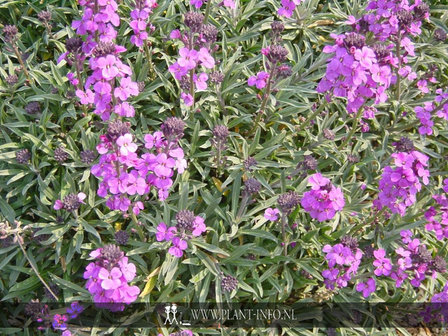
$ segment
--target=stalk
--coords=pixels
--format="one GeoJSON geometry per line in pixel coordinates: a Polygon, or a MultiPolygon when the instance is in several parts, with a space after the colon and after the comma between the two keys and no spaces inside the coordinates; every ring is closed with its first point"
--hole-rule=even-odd
{"type": "Polygon", "coordinates": [[[147,41],[146,39],[144,42],[144,48],[147,60],[148,60],[149,70],[151,75],[151,79],[153,79],[154,71],[152,62],[152,58],[147,41]]]}
{"type": "Polygon", "coordinates": [[[207,0],[206,10],[205,12],[203,24],[207,24],[209,15],[210,14],[211,4],[212,0],[207,0]]]}
{"type": "Polygon", "coordinates": [[[310,122],[313,119],[322,112],[322,111],[326,105],[324,102],[323,104],[322,104],[302,123],[297,130],[297,132],[299,132],[303,130],[310,122]]]}
{"type": "Polygon", "coordinates": [[[145,238],[142,230],[138,222],[138,220],[136,216],[132,210],[132,208],[130,211],[132,220],[134,221],[137,231],[138,234],[141,241],[144,242],[145,240],[145,238]]]}
{"type": "Polygon", "coordinates": [[[28,81],[32,82],[31,81],[31,79],[27,69],[26,68],[25,64],[24,64],[23,60],[19,51],[15,45],[13,45],[13,49],[16,56],[17,57],[20,64],[28,81]]]}
{"type": "Polygon", "coordinates": [[[286,232],[285,228],[287,223],[287,218],[283,212],[282,213],[281,219],[282,231],[282,235],[284,247],[284,256],[287,256],[287,248],[288,246],[286,238],[286,232]]]}
{"type": "Polygon", "coordinates": [[[398,102],[400,101],[401,91],[401,81],[399,73],[402,63],[400,52],[401,42],[401,33],[399,28],[397,36],[396,50],[396,53],[398,58],[399,64],[397,69],[396,70],[397,81],[396,86],[396,101],[398,102]]]}
{"type": "Polygon", "coordinates": [[[353,123],[352,128],[350,132],[343,143],[338,147],[338,150],[340,150],[346,146],[349,142],[353,136],[356,131],[357,125],[358,127],[359,120],[363,111],[362,106],[358,111],[356,115],[353,123]]]}
{"type": "Polygon", "coordinates": [[[39,279],[46,288],[50,293],[56,301],[59,301],[58,297],[56,295],[51,289],[45,281],[41,276],[39,272],[35,267],[29,258],[18,234],[15,231],[15,235],[21,249],[25,257],[28,261],[34,272],[39,279]]]}
{"type": "Polygon", "coordinates": [[[269,75],[268,81],[264,98],[263,99],[259,112],[255,121],[254,126],[249,134],[250,135],[251,135],[255,132],[258,127],[260,121],[266,107],[271,91],[271,86],[273,78],[274,73],[276,69],[276,64],[274,64],[269,75]]]}

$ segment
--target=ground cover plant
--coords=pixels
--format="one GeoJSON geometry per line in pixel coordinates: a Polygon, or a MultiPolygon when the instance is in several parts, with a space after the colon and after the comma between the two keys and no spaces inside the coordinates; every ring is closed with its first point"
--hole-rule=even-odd
{"type": "Polygon", "coordinates": [[[447,38],[448,6],[444,1],[432,0],[257,0],[82,0],[40,1],[0,0],[0,325],[7,334],[90,335],[410,335],[425,332],[442,336],[447,319],[448,165],[448,61],[447,38]],[[297,309],[294,316],[190,317],[189,324],[180,324],[175,315],[192,305],[206,307],[297,309]]]}

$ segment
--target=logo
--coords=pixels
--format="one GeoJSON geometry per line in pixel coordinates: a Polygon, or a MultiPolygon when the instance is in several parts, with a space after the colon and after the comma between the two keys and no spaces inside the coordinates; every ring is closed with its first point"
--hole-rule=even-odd
{"type": "Polygon", "coordinates": [[[170,304],[167,304],[164,308],[166,316],[164,323],[166,326],[168,322],[170,326],[171,325],[176,324],[187,326],[191,325],[190,323],[182,321],[181,318],[182,314],[183,313],[178,311],[177,306],[175,303],[170,304]],[[177,318],[177,317],[179,314],[179,322],[177,318]]]}

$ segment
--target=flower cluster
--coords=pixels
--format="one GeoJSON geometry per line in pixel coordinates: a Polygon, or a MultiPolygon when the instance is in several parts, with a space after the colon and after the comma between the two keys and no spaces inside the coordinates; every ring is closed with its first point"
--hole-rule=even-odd
{"type": "Polygon", "coordinates": [[[323,271],[322,274],[325,284],[328,289],[335,289],[335,287],[341,288],[346,287],[352,276],[356,274],[364,253],[358,248],[358,244],[355,238],[346,236],[342,238],[340,243],[333,246],[327,244],[323,248],[323,252],[326,254],[325,259],[327,260],[329,268],[323,271]]]}
{"type": "MultiPolygon", "coordinates": [[[[434,231],[437,239],[441,240],[444,238],[448,238],[448,197],[444,194],[438,194],[433,196],[434,201],[435,200],[439,207],[440,211],[439,218],[435,217],[438,215],[436,208],[431,206],[425,213],[425,217],[428,222],[425,226],[426,230],[434,231]]],[[[443,189],[448,194],[448,179],[445,179],[443,189]]]]}
{"type": "Polygon", "coordinates": [[[124,311],[124,304],[129,304],[135,301],[141,290],[136,286],[129,286],[129,283],[136,277],[136,268],[133,263],[129,263],[127,258],[117,245],[107,245],[102,248],[97,249],[91,252],[90,256],[96,260],[90,263],[86,268],[83,277],[87,280],[86,287],[93,296],[93,300],[98,308],[105,308],[111,311],[124,311]]]}
{"type": "Polygon", "coordinates": [[[266,67],[266,71],[260,71],[256,75],[248,77],[248,86],[254,86],[260,90],[266,87],[269,91],[276,82],[291,75],[291,67],[283,63],[287,60],[288,50],[281,45],[282,41],[281,33],[283,32],[284,28],[283,24],[275,20],[271,25],[271,45],[261,49],[261,53],[267,58],[266,67]]]}
{"type": "Polygon", "coordinates": [[[218,32],[215,26],[211,24],[203,24],[204,18],[202,14],[194,12],[187,12],[184,17],[184,23],[188,28],[186,32],[182,32],[178,30],[172,31],[170,35],[171,39],[179,39],[184,45],[179,51],[179,58],[175,63],[169,66],[169,70],[180,83],[182,91],[181,98],[186,106],[190,106],[194,105],[194,93],[196,92],[207,90],[209,77],[205,69],[213,69],[215,65],[215,61],[212,55],[213,50],[212,46],[216,41],[218,32]]]}
{"type": "Polygon", "coordinates": [[[157,241],[170,241],[172,245],[169,249],[168,252],[172,255],[179,258],[183,256],[183,251],[187,249],[188,245],[187,241],[192,238],[199,236],[206,231],[205,223],[203,218],[199,216],[195,216],[193,212],[188,210],[180,210],[176,216],[176,226],[167,227],[165,223],[161,222],[158,226],[156,236],[157,241]]]}
{"type": "Polygon", "coordinates": [[[132,19],[129,26],[133,29],[133,35],[130,39],[131,43],[132,43],[138,47],[143,47],[144,41],[148,39],[148,27],[151,32],[156,28],[148,22],[149,15],[152,13],[153,8],[157,7],[157,3],[156,0],[135,0],[135,9],[131,11],[130,15],[132,19]]]}
{"type": "Polygon", "coordinates": [[[82,105],[94,104],[95,108],[94,113],[98,114],[104,120],[109,120],[112,112],[124,117],[133,117],[135,112],[132,106],[127,102],[128,98],[139,94],[138,85],[131,78],[132,72],[131,68],[120,60],[119,54],[125,51],[125,48],[114,44],[117,33],[114,27],[118,27],[121,19],[117,13],[118,4],[113,0],[107,1],[93,1],[81,0],[80,4],[85,7],[82,19],[78,21],[73,21],[72,26],[79,35],[86,35],[85,41],[79,38],[67,39],[67,52],[60,56],[59,60],[66,59],[72,61],[68,56],[72,55],[75,62],[76,71],[78,78],[72,73],[67,74],[69,81],[77,87],[76,94],[82,105]],[[92,72],[83,86],[82,80],[79,76],[82,70],[83,62],[87,57],[89,61],[89,67],[92,72]]]}
{"type": "MultiPolygon", "coordinates": [[[[352,31],[341,35],[331,34],[335,41],[335,45],[324,47],[324,53],[335,53],[329,60],[326,74],[317,87],[317,91],[321,93],[330,92],[333,96],[347,98],[347,109],[349,113],[362,112],[362,119],[374,119],[376,109],[366,104],[369,99],[374,99],[374,104],[384,103],[388,98],[386,91],[391,85],[397,82],[397,75],[412,81],[418,77],[408,64],[408,56],[415,56],[413,43],[408,35],[416,35],[420,34],[421,21],[429,17],[429,7],[420,1],[416,1],[414,5],[409,5],[408,0],[400,2],[371,0],[367,8],[368,12],[359,19],[350,16],[348,22],[352,27],[352,31]],[[371,35],[370,39],[366,39],[367,35],[371,35]],[[397,74],[392,74],[395,68],[397,74]],[[395,49],[398,53],[394,53],[395,49]]],[[[368,131],[369,127],[365,121],[361,119],[362,131],[368,131]]],[[[327,93],[327,100],[331,100],[331,95],[327,93]]]]}
{"type": "Polygon", "coordinates": [[[83,53],[90,54],[97,43],[97,39],[102,42],[112,42],[117,36],[117,32],[114,27],[118,27],[120,24],[120,18],[117,12],[118,8],[118,3],[114,0],[107,0],[109,1],[102,0],[98,1],[86,0],[79,0],[79,4],[85,8],[81,20],[76,20],[72,22],[72,28],[75,29],[78,35],[87,35],[85,42],[83,45],[83,53]]]}
{"type": "Polygon", "coordinates": [[[410,230],[404,230],[400,232],[402,245],[394,250],[398,259],[392,264],[396,267],[390,267],[391,262],[389,258],[384,258],[384,254],[376,255],[377,259],[374,263],[377,267],[374,274],[388,276],[395,280],[397,289],[400,287],[407,278],[412,286],[419,287],[422,281],[428,276],[435,278],[437,274],[446,272],[446,261],[440,256],[432,257],[432,253],[428,251],[426,245],[422,243],[419,239],[415,238],[410,230]]]}
{"type": "Polygon", "coordinates": [[[374,202],[378,209],[382,209],[384,207],[388,207],[393,213],[397,213],[404,217],[407,208],[416,202],[416,194],[422,189],[422,183],[426,186],[429,182],[429,171],[426,167],[428,166],[428,157],[417,151],[405,152],[394,153],[391,155],[394,160],[395,168],[388,166],[384,169],[381,180],[379,182],[379,187],[380,191],[378,197],[374,202]]]}
{"type": "Polygon", "coordinates": [[[71,212],[76,210],[85,202],[83,202],[87,195],[81,192],[77,194],[70,194],[64,197],[65,198],[61,201],[62,200],[56,200],[54,206],[52,207],[56,210],[60,210],[62,209],[71,212]]]}
{"type": "Polygon", "coordinates": [[[448,91],[444,93],[442,89],[437,89],[436,91],[437,95],[434,102],[425,102],[423,107],[419,106],[415,107],[414,111],[421,124],[418,130],[420,134],[425,135],[429,135],[433,134],[433,130],[434,122],[432,119],[433,117],[432,113],[436,112],[437,116],[444,119],[448,121],[448,91]],[[435,103],[440,103],[436,108],[435,103]]]}
{"type": "Polygon", "coordinates": [[[85,309],[77,302],[73,302],[66,310],[67,314],[55,314],[52,319],[52,325],[53,329],[57,330],[61,330],[65,332],[62,333],[63,336],[67,336],[71,335],[71,333],[67,328],[67,321],[70,319],[76,319],[79,315],[85,309]]]}
{"type": "Polygon", "coordinates": [[[278,13],[280,16],[284,16],[288,18],[290,18],[296,7],[296,6],[300,4],[302,0],[281,0],[281,4],[282,6],[278,9],[278,13]]]}
{"type": "Polygon", "coordinates": [[[138,195],[142,196],[148,193],[151,186],[157,188],[159,199],[163,201],[168,197],[169,190],[173,183],[172,178],[175,168],[181,175],[186,167],[186,162],[183,151],[178,142],[183,135],[184,122],[178,118],[170,117],[161,126],[162,132],[158,131],[144,136],[144,147],[155,152],[153,153],[145,153],[140,156],[136,153],[139,147],[134,141],[133,136],[129,133],[130,125],[119,120],[111,121],[106,135],[100,137],[101,142],[96,148],[101,155],[99,163],[92,167],[92,174],[102,179],[98,191],[98,196],[105,197],[111,194],[106,203],[109,208],[116,210],[126,211],[132,206],[133,211],[137,216],[144,206],[141,201],[131,202],[130,196],[138,195]]]}
{"type": "Polygon", "coordinates": [[[304,193],[301,204],[305,211],[309,213],[311,217],[321,222],[327,220],[331,219],[335,216],[336,212],[342,210],[345,204],[344,196],[341,189],[334,186],[328,178],[323,177],[319,172],[309,177],[308,181],[312,188],[313,189],[305,193],[304,193]]]}
{"type": "Polygon", "coordinates": [[[448,301],[448,285],[446,284],[441,292],[433,295],[431,302],[422,314],[424,322],[427,323],[433,322],[445,324],[448,320],[448,312],[446,308],[448,301]]]}

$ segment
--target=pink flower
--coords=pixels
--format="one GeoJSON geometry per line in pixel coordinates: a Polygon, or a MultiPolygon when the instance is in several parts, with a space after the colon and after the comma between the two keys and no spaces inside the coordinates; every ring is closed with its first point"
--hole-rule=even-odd
{"type": "Polygon", "coordinates": [[[194,222],[194,229],[192,232],[193,236],[197,237],[198,236],[199,236],[204,232],[206,231],[206,226],[203,218],[199,216],[196,216],[194,222]]]}
{"type": "Polygon", "coordinates": [[[181,94],[181,98],[184,102],[184,104],[188,107],[193,105],[193,97],[189,94],[187,94],[183,92],[181,94]]]}
{"type": "Polygon", "coordinates": [[[179,39],[181,38],[181,34],[179,30],[178,29],[174,29],[176,30],[171,31],[170,36],[171,39],[179,39]]]}
{"type": "Polygon", "coordinates": [[[104,79],[109,80],[113,79],[117,76],[119,72],[117,66],[116,67],[117,60],[115,56],[111,55],[107,55],[106,57],[99,57],[97,61],[96,60],[96,65],[101,69],[104,79]]]}
{"type": "Polygon", "coordinates": [[[169,250],[168,252],[172,255],[179,258],[183,256],[183,251],[187,249],[188,245],[186,241],[183,240],[178,237],[174,237],[172,240],[173,246],[169,248],[169,250]]]}
{"type": "Polygon", "coordinates": [[[56,210],[59,210],[63,208],[63,206],[64,206],[62,201],[60,200],[56,200],[54,206],[52,207],[56,210]]]}
{"type": "Polygon", "coordinates": [[[134,205],[133,207],[133,211],[135,215],[139,215],[140,211],[144,209],[144,206],[142,202],[141,201],[137,201],[134,205]]]}
{"type": "Polygon", "coordinates": [[[94,96],[93,92],[89,89],[85,90],[87,91],[78,90],[80,89],[76,90],[76,96],[81,99],[80,100],[81,104],[85,105],[90,104],[94,102],[94,96]]]}
{"type": "Polygon", "coordinates": [[[185,47],[179,50],[179,55],[181,56],[178,60],[178,62],[177,62],[179,66],[188,70],[194,69],[196,67],[198,59],[198,53],[197,51],[193,49],[191,50],[185,47]]]}
{"type": "Polygon", "coordinates": [[[140,176],[136,170],[133,170],[128,176],[128,181],[127,179],[128,184],[126,190],[126,192],[130,195],[134,195],[137,193],[140,195],[144,195],[146,192],[147,186],[146,182],[144,178],[140,176]]]}
{"type": "Polygon", "coordinates": [[[370,48],[365,46],[361,48],[363,49],[356,49],[354,56],[356,60],[358,60],[363,67],[365,68],[369,68],[373,65],[372,64],[376,63],[376,59],[374,51],[370,48]]]}
{"type": "Polygon", "coordinates": [[[248,80],[248,84],[249,86],[253,86],[255,85],[258,89],[262,89],[263,88],[267,85],[267,79],[269,78],[269,74],[266,72],[262,72],[264,71],[260,72],[255,76],[251,76],[248,80]]]}
{"type": "Polygon", "coordinates": [[[376,290],[376,283],[374,279],[375,278],[369,278],[366,283],[360,283],[356,286],[356,290],[359,292],[363,292],[362,293],[365,299],[366,298],[372,293],[376,290]]]}
{"type": "Polygon", "coordinates": [[[194,75],[194,81],[196,85],[197,91],[202,91],[207,89],[207,84],[208,76],[206,73],[202,73],[198,75],[200,76],[194,75]]]}
{"type": "Polygon", "coordinates": [[[267,210],[266,208],[264,215],[265,219],[272,221],[277,221],[279,217],[280,216],[278,216],[280,212],[279,209],[275,208],[268,208],[267,210]]]}
{"type": "Polygon", "coordinates": [[[128,259],[127,257],[123,257],[118,263],[122,274],[126,280],[128,282],[132,281],[135,277],[136,273],[136,268],[134,264],[132,263],[128,263],[128,259]]]}
{"type": "Polygon", "coordinates": [[[116,143],[120,148],[120,153],[125,156],[132,152],[136,151],[138,147],[135,143],[132,142],[132,135],[128,133],[126,134],[121,136],[117,139],[116,143]]]}
{"type": "Polygon", "coordinates": [[[207,48],[202,47],[198,53],[197,52],[198,59],[205,68],[212,69],[215,65],[215,61],[213,57],[212,57],[207,49],[207,48]]]}
{"type": "Polygon", "coordinates": [[[137,96],[139,93],[138,87],[137,83],[133,82],[130,77],[123,77],[120,82],[120,86],[114,89],[114,96],[122,100],[123,101],[127,100],[130,96],[137,96]]]}
{"type": "Polygon", "coordinates": [[[175,227],[171,227],[167,228],[166,224],[162,222],[157,226],[156,240],[159,241],[167,241],[171,240],[174,236],[174,233],[177,231],[175,227]]]}
{"type": "Polygon", "coordinates": [[[98,277],[103,280],[101,283],[101,287],[106,290],[115,289],[116,289],[121,285],[121,281],[120,278],[122,275],[122,273],[119,268],[115,267],[109,272],[107,269],[103,268],[99,271],[98,277]]]}

